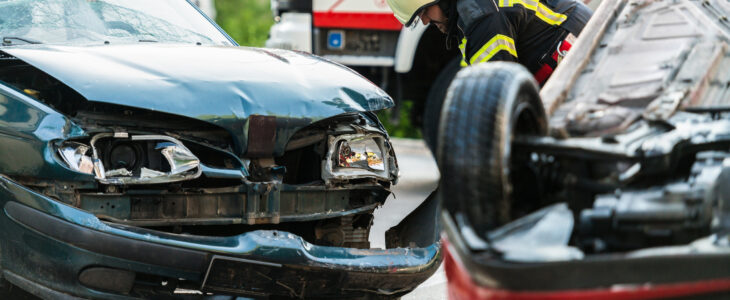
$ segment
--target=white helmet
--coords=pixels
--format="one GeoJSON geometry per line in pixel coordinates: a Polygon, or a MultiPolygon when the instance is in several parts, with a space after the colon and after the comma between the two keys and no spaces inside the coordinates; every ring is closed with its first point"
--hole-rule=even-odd
{"type": "Polygon", "coordinates": [[[438,2],[438,0],[387,0],[387,2],[393,12],[395,17],[403,24],[406,26],[410,26],[423,9],[438,2]]]}

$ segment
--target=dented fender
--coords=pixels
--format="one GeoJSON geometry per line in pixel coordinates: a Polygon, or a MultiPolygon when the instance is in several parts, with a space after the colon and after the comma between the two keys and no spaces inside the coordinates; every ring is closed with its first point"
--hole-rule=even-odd
{"type": "Polygon", "coordinates": [[[0,81],[0,146],[0,156],[13,158],[0,161],[0,168],[4,175],[17,176],[32,176],[39,179],[62,179],[66,181],[89,182],[94,180],[92,176],[72,171],[61,164],[55,158],[54,150],[51,143],[55,140],[66,139],[85,135],[84,130],[65,116],[30,97],[24,93],[6,85],[0,81]]]}

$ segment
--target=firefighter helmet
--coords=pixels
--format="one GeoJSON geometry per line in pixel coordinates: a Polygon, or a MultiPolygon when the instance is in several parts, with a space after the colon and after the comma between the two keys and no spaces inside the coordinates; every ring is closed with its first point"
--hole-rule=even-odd
{"type": "Polygon", "coordinates": [[[387,0],[387,2],[393,12],[395,16],[400,22],[406,26],[410,26],[416,18],[422,11],[422,10],[431,5],[435,4],[440,1],[438,0],[387,0]]]}

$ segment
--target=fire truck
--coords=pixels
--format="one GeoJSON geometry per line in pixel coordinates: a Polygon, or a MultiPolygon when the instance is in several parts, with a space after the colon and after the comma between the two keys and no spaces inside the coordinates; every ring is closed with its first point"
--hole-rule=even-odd
{"type": "Polygon", "coordinates": [[[418,24],[412,27],[405,28],[395,19],[385,0],[272,0],[271,5],[276,23],[272,26],[266,46],[271,47],[310,52],[349,67],[360,73],[392,95],[396,102],[394,116],[398,116],[401,102],[406,99],[413,101],[411,116],[412,123],[423,128],[423,134],[428,143],[435,140],[440,109],[449,83],[459,69],[458,49],[445,50],[445,37],[435,28],[418,24]]]}
{"type": "MultiPolygon", "coordinates": [[[[412,123],[422,128],[424,138],[432,149],[436,138],[441,108],[449,84],[460,68],[460,54],[458,49],[447,50],[445,38],[436,28],[418,23],[414,26],[405,28],[395,19],[385,0],[271,0],[271,6],[276,22],[272,27],[266,46],[271,47],[310,52],[350,67],[363,75],[392,95],[396,102],[395,116],[399,115],[398,111],[403,100],[414,101],[410,115],[412,123]]],[[[591,6],[596,6],[599,0],[583,0],[591,6]]]]}

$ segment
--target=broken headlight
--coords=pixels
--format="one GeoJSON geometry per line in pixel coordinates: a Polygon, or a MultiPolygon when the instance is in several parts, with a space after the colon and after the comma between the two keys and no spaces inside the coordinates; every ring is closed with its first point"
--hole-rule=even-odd
{"type": "Polygon", "coordinates": [[[91,147],[80,143],[72,142],[66,142],[58,150],[61,157],[68,166],[72,169],[78,172],[89,174],[94,174],[94,167],[90,153],[91,147]]]}
{"type": "Polygon", "coordinates": [[[193,153],[178,140],[171,137],[158,135],[130,135],[126,133],[102,133],[94,136],[88,145],[76,142],[64,142],[58,150],[59,154],[67,165],[73,170],[88,174],[93,174],[99,182],[106,184],[153,184],[179,181],[197,178],[202,172],[200,161],[193,153]]]}
{"type": "Polygon", "coordinates": [[[397,169],[395,159],[391,154],[389,145],[384,137],[378,134],[369,134],[367,135],[355,134],[353,135],[330,136],[329,141],[328,159],[323,163],[323,179],[327,180],[336,179],[344,180],[368,177],[386,180],[390,180],[391,174],[397,174],[397,169]]]}

